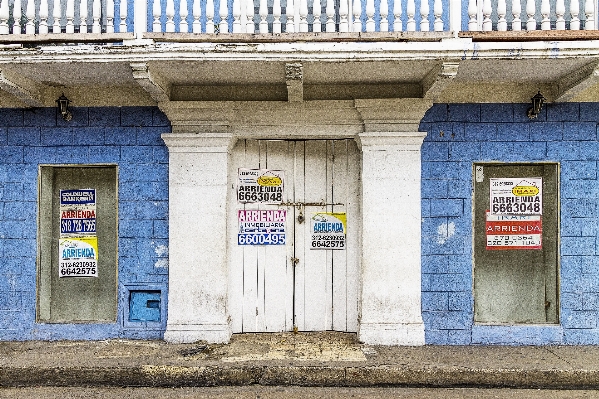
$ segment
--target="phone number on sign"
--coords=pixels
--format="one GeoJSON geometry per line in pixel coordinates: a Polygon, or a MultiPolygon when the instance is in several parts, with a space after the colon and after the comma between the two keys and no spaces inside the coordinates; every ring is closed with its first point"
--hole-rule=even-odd
{"type": "Polygon", "coordinates": [[[96,267],[68,267],[64,268],[61,268],[60,272],[61,276],[96,276],[96,267]]]}
{"type": "Polygon", "coordinates": [[[263,233],[257,234],[238,234],[238,245],[285,245],[285,234],[263,233]]]}
{"type": "Polygon", "coordinates": [[[344,248],[345,246],[345,242],[343,241],[319,241],[313,240],[311,244],[313,248],[344,248]]]}

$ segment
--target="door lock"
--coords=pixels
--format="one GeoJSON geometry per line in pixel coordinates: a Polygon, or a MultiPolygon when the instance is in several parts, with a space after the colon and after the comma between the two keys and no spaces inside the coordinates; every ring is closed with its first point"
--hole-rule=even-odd
{"type": "Polygon", "coordinates": [[[295,257],[291,257],[291,260],[294,265],[298,265],[296,264],[299,263],[299,259],[295,257]]]}
{"type": "Polygon", "coordinates": [[[297,218],[298,223],[301,224],[303,223],[305,219],[303,213],[303,212],[301,209],[300,212],[297,218]]]}

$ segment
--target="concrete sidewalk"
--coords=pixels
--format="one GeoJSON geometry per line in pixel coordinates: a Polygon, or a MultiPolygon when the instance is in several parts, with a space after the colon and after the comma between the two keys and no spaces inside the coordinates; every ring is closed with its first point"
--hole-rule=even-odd
{"type": "Polygon", "coordinates": [[[121,340],[78,342],[59,341],[55,342],[0,342],[0,387],[29,386],[138,386],[155,387],[249,385],[342,386],[351,387],[396,386],[544,388],[549,389],[599,389],[599,346],[552,346],[530,347],[496,346],[445,346],[399,347],[372,346],[360,344],[353,334],[328,332],[320,333],[234,334],[230,344],[169,344],[159,341],[129,341],[121,340]]]}

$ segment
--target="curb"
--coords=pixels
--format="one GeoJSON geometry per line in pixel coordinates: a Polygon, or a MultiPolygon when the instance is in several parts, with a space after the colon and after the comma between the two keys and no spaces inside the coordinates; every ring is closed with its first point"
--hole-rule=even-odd
{"type": "Polygon", "coordinates": [[[142,365],[133,367],[55,367],[51,368],[37,367],[0,367],[0,387],[29,387],[40,386],[81,387],[197,387],[256,385],[273,386],[350,387],[378,387],[382,386],[451,388],[460,387],[538,389],[599,389],[599,371],[575,370],[472,369],[464,368],[416,368],[393,366],[348,367],[340,366],[211,366],[198,367],[142,365]]]}

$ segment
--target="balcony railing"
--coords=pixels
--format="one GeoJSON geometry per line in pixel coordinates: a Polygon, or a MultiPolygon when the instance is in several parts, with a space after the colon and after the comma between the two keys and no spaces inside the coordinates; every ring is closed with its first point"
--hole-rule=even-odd
{"type": "Polygon", "coordinates": [[[478,31],[561,30],[596,29],[597,2],[592,0],[472,0],[466,1],[446,0],[210,0],[116,0],[0,0],[0,35],[41,35],[52,34],[133,32],[140,39],[145,32],[233,33],[350,32],[478,31]]]}

